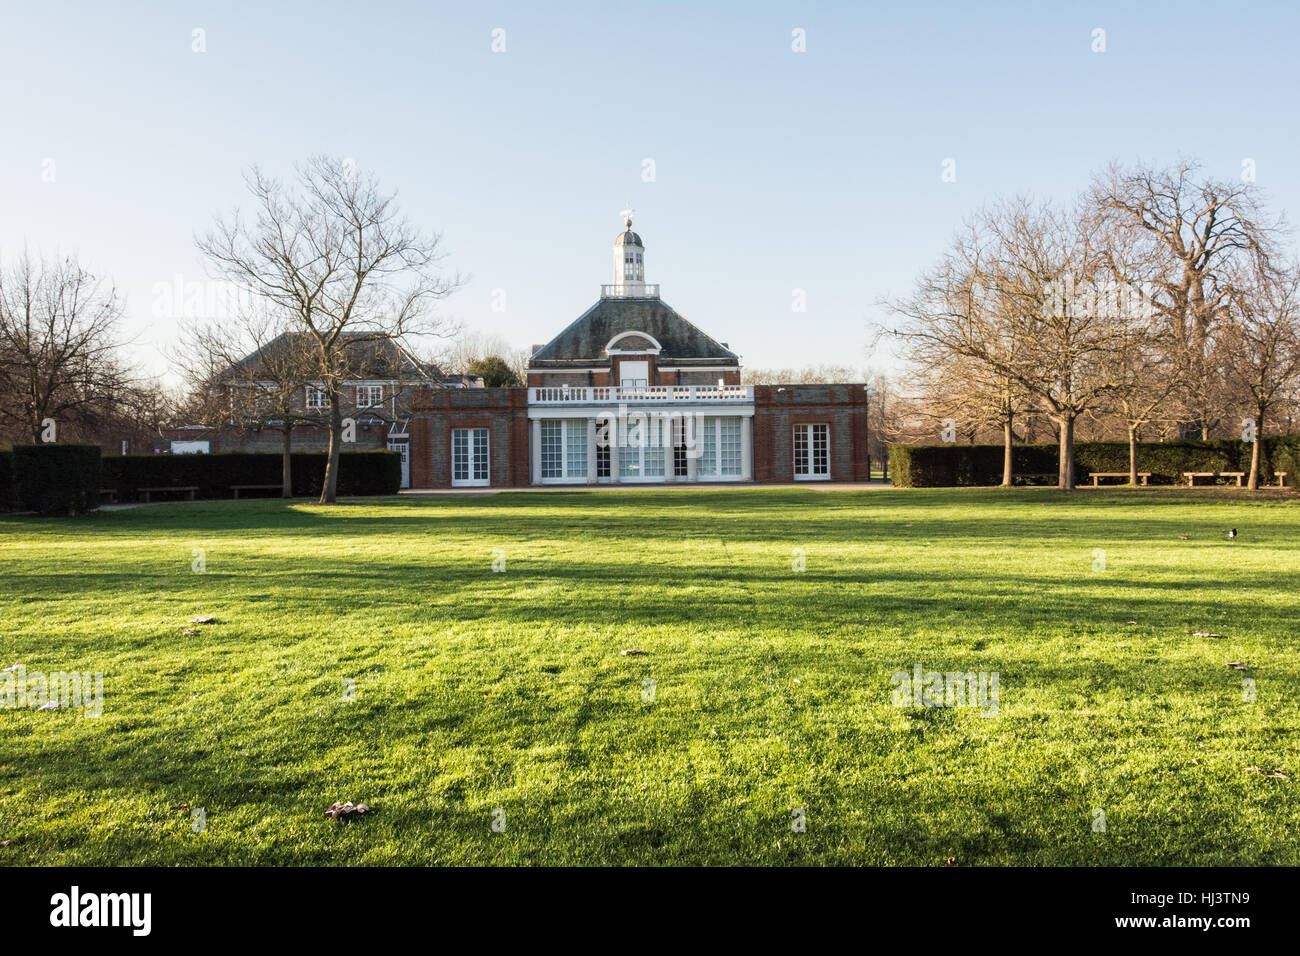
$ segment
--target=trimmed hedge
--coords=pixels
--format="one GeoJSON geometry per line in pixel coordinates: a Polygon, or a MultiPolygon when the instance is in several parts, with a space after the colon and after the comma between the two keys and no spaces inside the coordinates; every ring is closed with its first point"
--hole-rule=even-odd
{"type": "Polygon", "coordinates": [[[16,495],[13,468],[13,452],[8,450],[0,450],[0,512],[13,511],[16,506],[16,495]]]}
{"type": "MultiPolygon", "coordinates": [[[[938,487],[996,485],[1001,483],[1004,453],[1003,445],[891,445],[889,449],[889,478],[898,487],[938,487]]],[[[1237,440],[1139,442],[1137,454],[1138,471],[1151,472],[1150,484],[1184,484],[1183,471],[1250,471],[1253,444],[1237,440]]],[[[1074,446],[1075,484],[1088,482],[1088,472],[1128,472],[1129,447],[1127,442],[1078,442],[1074,446]]],[[[1261,451],[1261,484],[1273,483],[1275,471],[1288,471],[1288,483],[1294,486],[1300,482],[1300,435],[1265,437],[1261,451]]],[[[1016,476],[1045,475],[1051,478],[1037,478],[1035,484],[1055,484],[1060,452],[1056,442],[1013,446],[1013,466],[1016,476]]],[[[1017,484],[1029,483],[1018,477],[1017,484]]]]}
{"type": "MultiPolygon", "coordinates": [[[[277,453],[230,452],[211,454],[112,456],[104,458],[104,488],[115,488],[119,502],[138,500],[140,487],[198,486],[197,497],[211,499],[232,498],[231,486],[237,484],[279,484],[282,479],[282,456],[277,453]]],[[[401,481],[401,457],[399,453],[385,450],[341,451],[337,492],[339,496],[389,495],[398,493],[401,481]]],[[[319,496],[323,485],[327,454],[323,452],[294,452],[292,456],[292,481],[294,497],[319,496]]]]}
{"type": "Polygon", "coordinates": [[[98,446],[70,444],[42,444],[38,445],[16,445],[13,449],[13,470],[17,504],[19,509],[46,515],[78,515],[98,507],[101,475],[101,451],[98,446]]]}

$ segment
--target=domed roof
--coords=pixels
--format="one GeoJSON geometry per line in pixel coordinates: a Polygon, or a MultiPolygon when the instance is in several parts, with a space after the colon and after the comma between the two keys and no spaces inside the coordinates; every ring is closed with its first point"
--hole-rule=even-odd
{"type": "Polygon", "coordinates": [[[634,246],[644,248],[643,243],[639,236],[629,228],[615,239],[615,246],[634,246]]]}

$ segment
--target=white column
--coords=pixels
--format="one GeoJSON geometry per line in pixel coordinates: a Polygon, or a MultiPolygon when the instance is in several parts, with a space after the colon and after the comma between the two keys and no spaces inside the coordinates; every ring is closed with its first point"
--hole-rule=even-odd
{"type": "Polygon", "coordinates": [[[541,419],[533,419],[531,431],[531,484],[540,485],[542,481],[541,454],[541,419]]]}
{"type": "MultiPolygon", "coordinates": [[[[694,412],[689,412],[691,422],[685,426],[689,429],[688,435],[692,440],[688,449],[686,481],[694,483],[698,481],[698,468],[699,456],[703,440],[703,434],[702,419],[696,416],[694,412]]],[[[691,385],[692,397],[694,397],[694,386],[691,385]]]]}
{"type": "Polygon", "coordinates": [[[597,430],[595,418],[588,418],[587,423],[587,484],[592,485],[597,484],[597,444],[596,440],[597,430]]]}
{"type": "Polygon", "coordinates": [[[610,483],[620,483],[619,471],[620,433],[621,420],[616,416],[609,422],[609,439],[610,483]]]}
{"type": "Polygon", "coordinates": [[[752,480],[753,471],[752,464],[752,434],[753,420],[751,416],[742,416],[742,471],[741,478],[746,481],[752,480]]]}
{"type": "Polygon", "coordinates": [[[675,451],[676,447],[674,425],[675,419],[670,416],[660,419],[659,426],[661,430],[659,437],[661,446],[664,450],[664,482],[669,483],[675,481],[675,451]]]}

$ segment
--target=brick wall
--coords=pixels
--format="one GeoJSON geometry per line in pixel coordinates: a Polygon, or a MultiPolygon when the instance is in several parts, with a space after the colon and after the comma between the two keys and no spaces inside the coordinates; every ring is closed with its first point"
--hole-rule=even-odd
{"type": "Polygon", "coordinates": [[[738,368],[724,371],[695,371],[688,369],[679,369],[676,374],[676,384],[714,386],[721,380],[725,385],[739,385],[741,376],[738,368]]]}
{"type": "MultiPolygon", "coordinates": [[[[283,433],[277,429],[265,429],[257,432],[223,431],[212,441],[211,452],[266,452],[279,453],[283,451],[283,433]]],[[[341,446],[346,450],[387,449],[388,424],[374,425],[357,425],[355,431],[356,442],[341,446]]],[[[293,430],[292,443],[293,451],[328,451],[329,433],[328,428],[299,426],[293,430]]]]}
{"type": "Polygon", "coordinates": [[[528,485],[530,464],[526,388],[477,388],[473,389],[425,389],[416,395],[410,427],[411,484],[413,488],[451,487],[451,443],[453,430],[463,428],[487,428],[489,433],[489,480],[492,487],[528,485]]]}
{"type": "Polygon", "coordinates": [[[830,481],[868,481],[867,398],[865,385],[755,385],[755,415],[753,433],[755,482],[793,482],[793,429],[795,425],[823,423],[828,425],[830,481]]]}
{"type": "MultiPolygon", "coordinates": [[[[410,427],[412,488],[450,487],[451,431],[457,428],[488,428],[491,487],[528,486],[530,479],[530,425],[527,415],[527,388],[499,388],[495,389],[425,390],[417,395],[410,427]]],[[[755,413],[753,431],[754,479],[758,482],[788,482],[793,480],[792,431],[796,424],[826,423],[830,430],[830,481],[869,481],[867,466],[867,393],[864,385],[755,385],[755,413]]]]}

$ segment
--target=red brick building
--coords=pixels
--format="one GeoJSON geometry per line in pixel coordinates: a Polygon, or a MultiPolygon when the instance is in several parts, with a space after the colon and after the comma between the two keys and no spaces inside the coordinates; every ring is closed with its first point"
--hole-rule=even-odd
{"type": "Polygon", "coordinates": [[[414,396],[409,427],[411,486],[415,488],[727,482],[868,481],[867,394],[865,385],[740,385],[740,357],[661,301],[658,287],[644,282],[644,246],[628,220],[614,244],[614,283],[602,287],[600,299],[552,340],[534,351],[529,363],[526,387],[453,390],[422,387],[414,396]]]}

